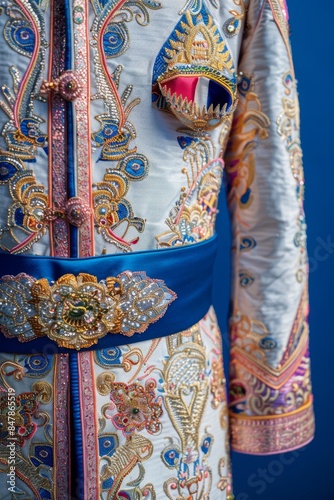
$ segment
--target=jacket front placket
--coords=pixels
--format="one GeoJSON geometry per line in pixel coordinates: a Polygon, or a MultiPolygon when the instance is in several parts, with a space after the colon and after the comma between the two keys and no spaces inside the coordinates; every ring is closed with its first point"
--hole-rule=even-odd
{"type": "Polygon", "coordinates": [[[50,226],[50,234],[51,254],[55,256],[68,257],[86,257],[94,255],[94,222],[91,210],[91,147],[89,110],[90,96],[89,59],[88,0],[62,0],[52,3],[50,34],[50,52],[48,74],[48,81],[44,85],[49,94],[49,118],[48,122],[49,148],[49,194],[54,216],[50,226]]]}

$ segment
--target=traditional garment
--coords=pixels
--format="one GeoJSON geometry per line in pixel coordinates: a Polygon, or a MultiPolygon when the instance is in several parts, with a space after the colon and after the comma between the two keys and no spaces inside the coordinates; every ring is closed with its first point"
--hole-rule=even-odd
{"type": "Polygon", "coordinates": [[[289,41],[288,10],[283,0],[4,0],[0,4],[0,200],[0,472],[1,498],[44,499],[233,499],[228,444],[238,451],[253,454],[279,453],[302,446],[312,439],[314,423],[309,369],[307,269],[298,101],[289,41]],[[233,271],[231,319],[230,417],[228,421],[221,339],[211,300],[218,195],[223,183],[226,187],[233,231],[233,271]]]}

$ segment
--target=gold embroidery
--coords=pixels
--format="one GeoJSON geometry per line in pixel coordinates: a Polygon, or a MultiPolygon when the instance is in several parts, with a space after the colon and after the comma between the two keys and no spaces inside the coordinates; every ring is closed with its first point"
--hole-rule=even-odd
{"type": "Polygon", "coordinates": [[[163,449],[162,456],[163,462],[170,468],[178,471],[178,479],[173,477],[164,482],[164,491],[168,499],[176,498],[172,491],[178,491],[179,498],[186,498],[190,495],[196,493],[199,499],[209,494],[212,482],[212,472],[206,462],[206,455],[209,451],[213,442],[213,438],[205,428],[205,436],[200,444],[200,428],[205,407],[207,403],[209,392],[209,379],[205,373],[206,365],[205,350],[201,343],[196,344],[195,340],[197,336],[198,325],[192,330],[181,333],[183,334],[166,338],[169,355],[164,370],[165,406],[181,441],[180,449],[172,439],[170,444],[163,449]],[[198,462],[201,450],[204,456],[200,461],[201,466],[195,469],[194,464],[198,462]],[[171,452],[176,458],[172,458],[171,452]]]}
{"type": "Polygon", "coordinates": [[[169,110],[183,123],[188,127],[198,132],[212,130],[224,122],[233,112],[236,106],[236,78],[234,66],[231,54],[212,17],[203,4],[199,12],[196,8],[196,14],[191,10],[187,10],[177,25],[157,57],[154,69],[153,84],[153,103],[157,108],[169,110]],[[195,92],[197,88],[202,89],[201,94],[207,94],[204,100],[195,92]],[[192,82],[193,89],[189,89],[189,82],[192,82]],[[215,96],[219,92],[219,97],[215,96]]]}
{"type": "Polygon", "coordinates": [[[53,389],[51,385],[51,384],[46,381],[36,381],[32,386],[32,390],[37,393],[37,400],[43,404],[47,404],[51,402],[53,395],[53,389]]]}
{"type": "Polygon", "coordinates": [[[242,73],[242,80],[238,87],[239,91],[240,99],[238,107],[234,115],[230,138],[225,158],[226,162],[226,170],[229,175],[230,181],[230,186],[228,198],[230,203],[237,201],[240,209],[244,209],[250,206],[253,200],[251,188],[254,179],[255,171],[255,161],[253,152],[256,146],[256,138],[265,139],[268,137],[268,129],[270,125],[270,121],[267,115],[262,112],[262,107],[258,96],[251,89],[251,78],[242,73]]]}
{"type": "Polygon", "coordinates": [[[304,175],[299,132],[300,126],[300,117],[298,96],[296,86],[296,81],[292,70],[288,70],[282,77],[286,97],[283,97],[282,102],[283,110],[277,120],[278,132],[285,142],[287,151],[289,155],[291,170],[296,183],[296,195],[299,206],[299,213],[297,219],[297,225],[298,229],[295,235],[294,242],[296,247],[299,247],[300,251],[298,263],[299,267],[296,273],[296,278],[298,282],[302,282],[305,278],[305,266],[307,261],[306,244],[306,225],[303,206],[304,192],[304,175]]]}
{"type": "Polygon", "coordinates": [[[170,229],[156,237],[159,247],[166,247],[190,244],[208,239],[214,234],[215,222],[217,214],[218,197],[222,181],[223,169],[223,163],[220,158],[210,159],[215,157],[215,148],[211,139],[207,136],[202,139],[189,137],[178,137],[179,143],[184,150],[183,159],[188,165],[181,171],[185,174],[187,181],[187,188],[182,189],[179,199],[167,218],[166,223],[170,229]]]}
{"type": "Polygon", "coordinates": [[[241,21],[244,19],[245,15],[245,8],[244,1],[242,0],[233,0],[235,5],[239,7],[240,7],[241,12],[239,13],[234,9],[230,10],[230,15],[231,13],[233,17],[229,19],[225,22],[223,27],[225,33],[227,37],[232,37],[239,33],[241,26],[241,21]]]}
{"type": "Polygon", "coordinates": [[[141,463],[149,459],[153,452],[153,445],[148,439],[140,435],[135,434],[128,437],[125,444],[118,447],[112,456],[113,457],[103,456],[103,461],[105,464],[102,469],[101,476],[102,482],[112,477],[113,479],[113,486],[109,489],[107,498],[111,500],[118,497],[118,493],[125,477],[138,465],[140,471],[140,475],[136,482],[140,483],[144,476],[144,471],[141,463]]]}

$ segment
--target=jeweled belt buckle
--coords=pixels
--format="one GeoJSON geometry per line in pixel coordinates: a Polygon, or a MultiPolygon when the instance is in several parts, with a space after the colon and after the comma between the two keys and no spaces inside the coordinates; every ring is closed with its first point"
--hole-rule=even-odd
{"type": "Polygon", "coordinates": [[[108,334],[119,333],[129,337],[145,331],[149,325],[162,317],[171,303],[176,299],[176,294],[165,285],[164,281],[150,278],[143,272],[125,271],[115,277],[109,277],[100,281],[93,275],[81,273],[77,276],[70,274],[63,275],[55,282],[50,282],[45,278],[37,280],[31,276],[23,273],[13,276],[3,276],[0,280],[0,326],[4,335],[9,338],[16,338],[23,342],[46,336],[60,347],[79,350],[96,344],[98,340],[108,334]]]}

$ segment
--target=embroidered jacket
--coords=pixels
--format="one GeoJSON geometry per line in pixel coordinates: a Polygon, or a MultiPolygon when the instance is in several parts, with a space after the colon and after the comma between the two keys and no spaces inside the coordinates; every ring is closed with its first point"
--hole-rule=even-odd
{"type": "MultiPolygon", "coordinates": [[[[233,232],[233,268],[231,330],[230,413],[232,445],[238,451],[261,454],[284,451],[305,445],[313,436],[313,417],[308,348],[308,326],[307,263],[303,201],[304,184],[299,135],[299,108],[289,40],[288,11],[284,0],[3,0],[0,5],[0,80],[2,96],[0,102],[0,248],[3,256],[26,256],[76,259],[145,251],[195,245],[211,239],[215,232],[218,195],[225,177],[233,232]]],[[[157,276],[123,274],[98,277],[88,269],[52,279],[19,268],[10,278],[3,265],[0,292],[1,351],[7,352],[6,338],[28,342],[43,336],[65,348],[87,348],[114,332],[139,340],[147,325],[164,315],[170,303],[180,299],[157,276]],[[128,313],[132,290],[141,301],[150,293],[149,314],[144,318],[128,313]]]]}

